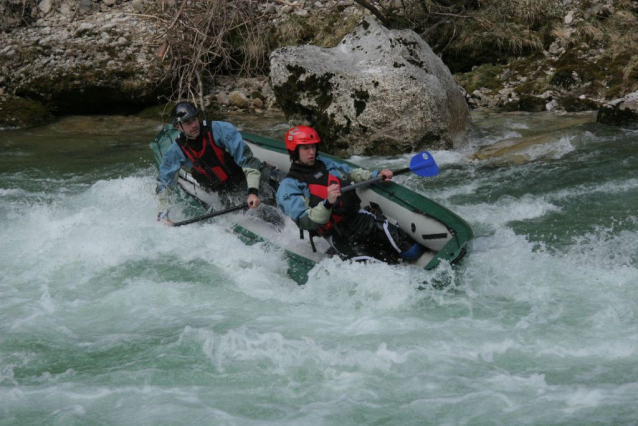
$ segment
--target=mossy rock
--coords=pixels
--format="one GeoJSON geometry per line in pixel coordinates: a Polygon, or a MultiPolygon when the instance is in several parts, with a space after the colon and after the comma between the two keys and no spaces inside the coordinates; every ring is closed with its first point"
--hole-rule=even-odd
{"type": "Polygon", "coordinates": [[[265,102],[266,101],[266,97],[259,91],[253,91],[251,94],[251,99],[259,99],[265,102]]]}
{"type": "Polygon", "coordinates": [[[519,102],[511,101],[513,102],[508,102],[500,106],[498,110],[500,112],[510,112],[519,111],[520,109],[520,100],[519,102]]]}
{"type": "Polygon", "coordinates": [[[24,128],[43,125],[53,121],[54,117],[52,113],[44,105],[39,102],[23,98],[10,96],[0,97],[0,127],[5,128],[5,127],[24,128]]]}
{"type": "Polygon", "coordinates": [[[529,80],[519,85],[514,89],[520,96],[529,95],[533,95],[542,93],[549,89],[547,82],[543,80],[537,79],[529,79],[529,80]]]}
{"type": "Polygon", "coordinates": [[[551,84],[558,87],[569,88],[577,83],[574,72],[583,83],[591,83],[596,84],[604,80],[609,76],[601,65],[583,58],[588,53],[589,49],[581,46],[571,46],[556,62],[555,69],[556,69],[550,80],[551,84]]]}
{"type": "Polygon", "coordinates": [[[563,98],[559,100],[560,105],[568,112],[577,112],[597,110],[599,106],[595,101],[588,99],[581,99],[578,97],[569,96],[563,98]]]}
{"type": "Polygon", "coordinates": [[[547,100],[540,97],[528,95],[521,95],[518,103],[520,111],[535,112],[541,112],[546,110],[547,100]]]}
{"type": "Polygon", "coordinates": [[[638,126],[638,111],[629,109],[630,108],[621,109],[616,106],[603,106],[598,111],[596,121],[599,123],[614,126],[638,126]]]}
{"type": "Polygon", "coordinates": [[[503,84],[499,77],[504,68],[501,66],[488,64],[484,64],[474,69],[473,71],[461,74],[453,75],[459,85],[461,85],[469,94],[477,90],[483,88],[495,91],[502,88],[503,84]]]}

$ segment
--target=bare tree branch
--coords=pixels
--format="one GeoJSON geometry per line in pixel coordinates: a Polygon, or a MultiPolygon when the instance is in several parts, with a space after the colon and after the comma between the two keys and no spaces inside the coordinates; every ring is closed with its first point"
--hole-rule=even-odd
{"type": "Polygon", "coordinates": [[[205,0],[191,1],[183,0],[179,2],[157,2],[154,11],[150,13],[164,25],[162,29],[150,42],[158,45],[158,60],[166,59],[170,60],[166,77],[171,83],[173,88],[172,100],[188,98],[202,105],[204,101],[204,82],[214,81],[215,77],[229,72],[247,75],[262,71],[267,68],[268,40],[266,34],[268,30],[267,19],[264,15],[256,13],[256,3],[252,0],[205,0]]]}
{"type": "Polygon", "coordinates": [[[365,0],[355,0],[355,2],[371,12],[374,16],[378,18],[384,25],[388,25],[389,21],[376,7],[367,1],[365,0]]]}
{"type": "Polygon", "coordinates": [[[187,0],[183,0],[182,3],[182,4],[173,21],[168,27],[168,29],[174,28],[173,27],[179,18],[179,17],[182,13],[187,3],[187,0]]]}

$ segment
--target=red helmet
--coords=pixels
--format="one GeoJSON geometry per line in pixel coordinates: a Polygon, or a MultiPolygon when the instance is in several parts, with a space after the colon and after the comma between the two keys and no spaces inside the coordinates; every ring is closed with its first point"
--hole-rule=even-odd
{"type": "Polygon", "coordinates": [[[287,131],[285,137],[285,144],[288,151],[294,152],[297,146],[299,145],[316,144],[322,142],[317,132],[312,128],[308,126],[295,126],[287,131]]]}

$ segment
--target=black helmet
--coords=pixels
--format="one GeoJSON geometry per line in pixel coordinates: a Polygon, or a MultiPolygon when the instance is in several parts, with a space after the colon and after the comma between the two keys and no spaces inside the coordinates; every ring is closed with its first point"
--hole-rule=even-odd
{"type": "Polygon", "coordinates": [[[171,117],[174,125],[176,126],[181,123],[199,114],[199,112],[193,104],[189,102],[181,102],[174,106],[171,112],[171,117]]]}

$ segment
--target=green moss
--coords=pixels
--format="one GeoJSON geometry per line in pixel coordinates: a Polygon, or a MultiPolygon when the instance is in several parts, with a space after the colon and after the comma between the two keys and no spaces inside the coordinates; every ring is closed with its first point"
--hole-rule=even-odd
{"type": "Polygon", "coordinates": [[[519,85],[515,88],[515,92],[521,95],[532,95],[539,94],[545,92],[549,88],[548,84],[545,80],[541,79],[533,79],[529,78],[526,82],[519,85]]]}
{"type": "Polygon", "coordinates": [[[585,47],[581,46],[570,46],[566,52],[556,61],[555,68],[556,69],[550,80],[551,84],[558,87],[569,88],[577,82],[579,78],[583,83],[592,83],[597,84],[606,78],[606,74],[603,68],[597,63],[588,61],[585,57],[585,47]]]}
{"type": "Polygon", "coordinates": [[[559,69],[557,69],[550,80],[550,82],[552,85],[561,87],[567,89],[569,88],[577,82],[575,73],[577,68],[574,64],[569,66],[565,66],[559,69]]]}
{"type": "Polygon", "coordinates": [[[44,105],[39,102],[19,97],[0,97],[0,127],[16,127],[21,128],[37,126],[45,124],[53,120],[53,115],[44,105]]]}
{"type": "Polygon", "coordinates": [[[479,89],[484,88],[491,90],[497,90],[502,87],[502,83],[499,78],[499,76],[503,71],[504,67],[500,65],[484,64],[467,73],[457,74],[454,76],[458,84],[460,84],[469,94],[479,89]]]}

